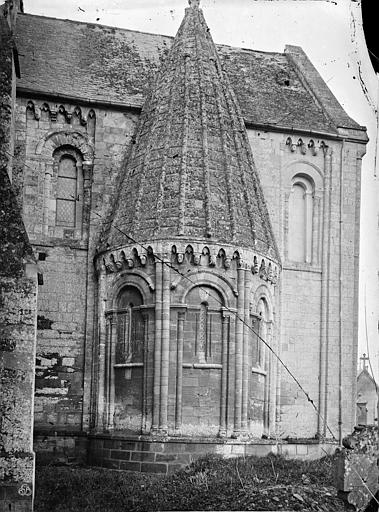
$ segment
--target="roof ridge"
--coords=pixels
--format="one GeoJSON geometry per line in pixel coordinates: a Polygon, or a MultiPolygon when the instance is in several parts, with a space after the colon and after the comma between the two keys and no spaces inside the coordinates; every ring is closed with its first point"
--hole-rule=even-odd
{"type": "MultiPolygon", "coordinates": [[[[146,33],[122,28],[108,28],[104,25],[26,14],[18,16],[17,46],[19,50],[22,75],[17,84],[17,93],[31,95],[38,99],[45,95],[67,101],[77,101],[122,109],[131,107],[140,109],[146,96],[146,90],[152,79],[152,75],[172,45],[172,37],[146,33]],[[83,72],[87,78],[83,82],[83,72]],[[52,67],[57,72],[51,73],[52,67]],[[68,68],[71,74],[69,79],[68,68]]],[[[268,129],[309,133],[318,133],[322,136],[341,137],[347,134],[336,132],[335,123],[330,122],[307,87],[302,83],[286,55],[281,53],[244,49],[223,44],[215,46],[225,71],[234,89],[247,124],[255,125],[262,129],[268,129]],[[292,79],[289,88],[285,86],[281,73],[292,79]]],[[[363,140],[362,128],[349,121],[347,114],[342,117],[337,109],[334,114],[343,123],[361,132],[348,134],[356,140],[363,140]]]]}
{"type": "Polygon", "coordinates": [[[318,71],[300,46],[286,45],[284,54],[287,56],[299,78],[322,110],[327,119],[334,125],[337,131],[339,127],[354,129],[359,129],[360,125],[350,117],[339,102],[318,71]],[[341,123],[340,116],[346,120],[346,124],[341,123]],[[317,88],[314,83],[316,81],[317,88]]]}
{"type": "MultiPolygon", "coordinates": [[[[123,27],[98,23],[94,22],[75,20],[68,18],[57,18],[57,17],[41,15],[32,13],[20,12],[19,15],[25,17],[29,16],[42,19],[46,19],[53,20],[81,25],[87,25],[98,27],[113,29],[125,32],[141,34],[153,36],[161,37],[169,39],[173,41],[175,36],[153,32],[143,31],[145,30],[130,29],[123,27]]],[[[245,52],[257,53],[261,53],[269,55],[278,55],[285,56],[284,50],[283,52],[275,51],[270,51],[262,50],[251,48],[247,48],[224,43],[215,43],[214,43],[217,48],[229,48],[245,52]]]]}
{"type": "Polygon", "coordinates": [[[167,35],[133,29],[126,28],[112,25],[106,25],[94,22],[74,20],[67,18],[59,18],[51,16],[47,16],[24,12],[19,14],[20,17],[27,17],[29,16],[42,19],[54,20],[67,23],[71,23],[81,25],[88,25],[102,28],[106,28],[123,31],[124,32],[128,32],[161,37],[173,40],[174,36],[167,35]]]}

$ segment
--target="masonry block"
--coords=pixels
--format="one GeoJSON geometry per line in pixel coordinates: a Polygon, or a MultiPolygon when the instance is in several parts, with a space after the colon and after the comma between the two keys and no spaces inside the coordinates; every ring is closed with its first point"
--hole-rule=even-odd
{"type": "Polygon", "coordinates": [[[162,473],[166,474],[167,472],[167,465],[163,464],[153,463],[141,463],[141,472],[156,473],[162,473]]]}

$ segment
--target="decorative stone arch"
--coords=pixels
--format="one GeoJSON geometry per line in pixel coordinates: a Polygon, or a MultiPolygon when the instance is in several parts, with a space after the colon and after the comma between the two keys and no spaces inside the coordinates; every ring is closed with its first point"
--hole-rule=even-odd
{"type": "MultiPolygon", "coordinates": [[[[260,285],[255,292],[252,298],[252,312],[255,317],[254,327],[260,336],[267,342],[271,342],[272,332],[272,327],[274,318],[273,299],[271,292],[266,285],[260,285]],[[267,338],[267,325],[271,325],[269,331],[270,339],[267,338]],[[264,307],[265,314],[262,317],[262,307],[264,307]]],[[[258,366],[264,368],[267,357],[267,351],[265,347],[265,343],[261,341],[257,337],[257,358],[258,366]]]]}
{"type": "MultiPolygon", "coordinates": [[[[90,204],[91,186],[91,180],[94,152],[93,146],[89,141],[87,134],[77,130],[67,129],[66,130],[54,131],[50,130],[36,145],[35,153],[40,159],[40,169],[44,171],[43,182],[43,235],[58,238],[69,238],[80,239],[87,234],[87,230],[89,219],[88,208],[90,204]],[[59,170],[60,160],[66,155],[74,158],[77,177],[77,182],[75,193],[71,193],[70,197],[74,196],[75,206],[71,205],[71,209],[75,208],[74,222],[67,222],[63,219],[58,219],[58,201],[57,194],[59,194],[59,170]]],[[[64,198],[60,206],[65,209],[64,198]]]]}
{"type": "Polygon", "coordinates": [[[146,431],[147,395],[148,340],[152,338],[154,311],[152,300],[154,285],[150,277],[141,270],[131,270],[125,269],[114,275],[109,277],[111,285],[107,295],[109,307],[104,312],[100,324],[104,324],[103,331],[105,342],[104,360],[101,372],[105,394],[103,425],[108,430],[122,430],[136,435],[146,431]]]}
{"type": "Polygon", "coordinates": [[[223,276],[218,274],[211,270],[202,269],[201,272],[196,271],[190,272],[184,277],[180,277],[178,281],[172,285],[173,288],[177,288],[177,294],[179,299],[179,303],[184,304],[188,293],[194,288],[202,285],[215,288],[215,289],[223,298],[225,302],[224,306],[228,308],[233,307],[235,300],[236,290],[228,280],[223,276]],[[191,279],[191,284],[188,280],[191,279]]]}
{"type": "Polygon", "coordinates": [[[203,435],[226,435],[227,411],[227,378],[230,363],[229,354],[230,337],[234,327],[228,309],[234,303],[233,288],[228,281],[211,270],[201,269],[188,273],[190,281],[184,277],[179,280],[175,300],[171,308],[171,319],[177,319],[176,337],[177,355],[176,377],[177,387],[175,410],[175,430],[183,435],[190,434],[200,428],[203,435]],[[200,379],[199,396],[201,396],[199,401],[192,399],[193,379],[200,379]]]}
{"type": "Polygon", "coordinates": [[[255,312],[260,299],[264,299],[268,305],[268,309],[270,313],[269,318],[270,321],[273,321],[275,313],[274,308],[274,302],[272,294],[270,290],[266,285],[262,284],[255,290],[253,298],[253,307],[255,312]]]}
{"type": "Polygon", "coordinates": [[[259,321],[258,334],[265,340],[265,344],[257,336],[256,353],[256,363],[257,368],[253,369],[253,373],[260,373],[264,374],[264,394],[262,398],[264,402],[263,413],[263,429],[265,434],[269,435],[274,429],[276,419],[276,393],[278,374],[278,361],[266,344],[276,353],[278,349],[275,336],[275,325],[274,320],[275,316],[274,301],[274,297],[270,290],[266,285],[262,284],[256,290],[252,298],[253,302],[253,308],[256,318],[260,318],[263,306],[265,314],[259,321]]]}
{"type": "Polygon", "coordinates": [[[321,193],[323,189],[323,185],[324,175],[323,171],[317,165],[310,161],[305,159],[298,159],[288,163],[284,166],[285,186],[287,189],[290,188],[291,179],[298,174],[300,175],[309,176],[313,180],[315,187],[315,191],[321,193]]]}
{"type": "Polygon", "coordinates": [[[132,286],[136,288],[141,294],[145,305],[151,302],[151,296],[155,289],[154,284],[152,280],[148,275],[143,272],[139,270],[130,271],[126,270],[119,274],[115,282],[112,287],[109,295],[111,303],[111,308],[113,311],[116,307],[116,302],[120,292],[124,287],[128,286],[132,286]]]}
{"type": "Polygon", "coordinates": [[[322,220],[323,184],[324,178],[321,169],[316,165],[305,160],[297,160],[288,164],[285,168],[284,233],[284,250],[285,260],[291,264],[303,266],[317,266],[320,261],[320,252],[321,248],[320,239],[322,220]]]}
{"type": "Polygon", "coordinates": [[[59,131],[49,131],[37,144],[35,153],[50,160],[55,150],[63,146],[70,146],[77,149],[82,155],[84,161],[88,164],[92,165],[94,156],[94,147],[89,141],[87,134],[76,130],[63,130],[59,131]]]}

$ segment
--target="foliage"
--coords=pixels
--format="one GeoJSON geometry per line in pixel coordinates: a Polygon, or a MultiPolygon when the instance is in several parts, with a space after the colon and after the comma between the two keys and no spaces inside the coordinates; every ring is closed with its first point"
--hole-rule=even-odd
{"type": "Polygon", "coordinates": [[[334,457],[328,457],[315,461],[298,461],[272,455],[263,458],[249,457],[224,459],[218,456],[208,455],[172,475],[167,476],[89,468],[51,467],[38,468],[37,476],[35,512],[90,512],[134,512],[166,510],[282,510],[344,511],[343,504],[337,497],[333,487],[334,457]]]}

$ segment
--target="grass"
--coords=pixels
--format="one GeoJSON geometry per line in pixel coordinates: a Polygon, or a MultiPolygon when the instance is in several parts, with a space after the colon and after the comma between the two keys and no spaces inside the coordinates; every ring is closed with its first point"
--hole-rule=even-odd
{"type": "Polygon", "coordinates": [[[250,457],[229,459],[208,455],[171,476],[151,475],[142,473],[122,472],[92,468],[74,468],[59,466],[42,467],[37,470],[35,512],[138,512],[168,510],[287,510],[344,511],[342,502],[338,499],[334,487],[334,457],[328,457],[315,461],[295,461],[272,455],[262,458],[250,457]]]}

